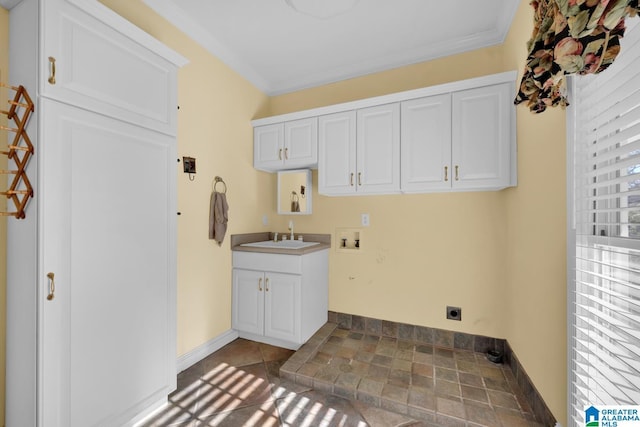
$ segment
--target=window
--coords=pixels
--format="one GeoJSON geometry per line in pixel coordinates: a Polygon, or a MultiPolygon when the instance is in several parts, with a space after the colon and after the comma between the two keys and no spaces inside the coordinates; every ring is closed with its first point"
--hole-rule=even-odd
{"type": "Polygon", "coordinates": [[[577,77],[572,82],[574,104],[570,110],[570,129],[573,148],[572,181],[569,188],[570,198],[569,262],[570,276],[568,291],[569,307],[569,425],[584,425],[584,407],[591,405],[636,405],[640,403],[640,25],[633,26],[622,41],[622,51],[615,63],[602,74],[577,77]]]}

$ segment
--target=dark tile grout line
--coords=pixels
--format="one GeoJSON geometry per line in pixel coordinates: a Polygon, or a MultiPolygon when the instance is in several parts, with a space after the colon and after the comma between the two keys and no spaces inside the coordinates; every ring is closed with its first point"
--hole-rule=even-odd
{"type": "MultiPolygon", "coordinates": [[[[306,369],[305,365],[317,356],[320,348],[329,342],[334,332],[339,329],[344,330],[345,337],[350,333],[377,336],[380,340],[389,339],[410,341],[418,345],[425,344],[433,347],[435,353],[456,350],[474,351],[476,336],[439,330],[376,320],[354,316],[345,323],[345,317],[351,315],[341,315],[330,312],[330,322],[326,324],[281,367],[280,372],[281,377],[295,383],[321,391],[368,404],[387,410],[425,420],[444,422],[432,409],[420,408],[419,399],[426,397],[412,389],[410,395],[395,385],[385,383],[384,394],[378,389],[366,390],[376,381],[364,382],[368,380],[347,372],[327,375],[306,369]],[[435,344],[432,337],[437,334],[451,338],[444,340],[440,340],[439,344],[451,343],[450,347],[435,344]],[[351,322],[354,317],[365,328],[353,330],[345,326],[354,326],[351,322]],[[465,342],[464,348],[452,345],[465,342]],[[341,323],[331,322],[342,316],[341,323]],[[391,336],[400,333],[402,338],[391,336]],[[461,335],[465,340],[458,339],[461,335]]],[[[527,377],[520,364],[515,373],[513,366],[506,364],[504,369],[512,373],[513,378],[501,371],[511,388],[516,388],[525,393],[526,399],[523,403],[521,394],[512,394],[517,400],[521,413],[543,422],[545,426],[555,426],[555,420],[534,387],[523,388],[521,384],[527,377]]],[[[504,349],[508,353],[505,362],[517,361],[506,340],[480,337],[481,346],[504,349]]],[[[474,390],[470,385],[459,382],[457,386],[460,393],[459,400],[465,404],[473,405],[474,401],[463,394],[474,390]]],[[[433,372],[446,373],[447,369],[436,365],[433,372]]],[[[436,382],[436,386],[452,385],[446,381],[436,382]]],[[[493,392],[483,383],[487,393],[493,392]]],[[[486,359],[487,366],[496,366],[486,359]]],[[[474,402],[481,406],[485,402],[474,402]]],[[[446,400],[446,396],[435,396],[441,398],[446,400]]],[[[500,391],[492,391],[497,395],[500,391]]],[[[448,402],[442,401],[443,406],[448,402]]],[[[466,420],[458,419],[461,423],[466,420]]]]}

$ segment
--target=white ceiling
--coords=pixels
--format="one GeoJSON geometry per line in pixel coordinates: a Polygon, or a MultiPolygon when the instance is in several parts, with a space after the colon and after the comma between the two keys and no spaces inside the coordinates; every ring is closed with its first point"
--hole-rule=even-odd
{"type": "MultiPolygon", "coordinates": [[[[306,3],[316,11],[331,6],[355,2],[355,7],[343,13],[323,19],[298,12],[289,6],[286,0],[142,0],[148,5],[268,95],[275,95],[346,79],[501,43],[505,38],[520,0],[287,0],[294,3],[306,3]]],[[[0,0],[0,5],[10,7],[19,0],[0,0]]]]}
{"type": "MultiPolygon", "coordinates": [[[[321,19],[297,12],[283,0],[142,0],[148,5],[198,42],[216,56],[267,94],[275,95],[424,61],[452,54],[503,43],[520,0],[359,0],[353,9],[326,19],[321,19]]],[[[317,2],[333,3],[328,0],[310,0],[317,2]]]]}

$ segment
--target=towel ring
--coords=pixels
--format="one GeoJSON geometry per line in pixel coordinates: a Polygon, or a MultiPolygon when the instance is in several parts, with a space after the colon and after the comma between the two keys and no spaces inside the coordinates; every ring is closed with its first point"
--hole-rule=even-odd
{"type": "Polygon", "coordinates": [[[218,176],[216,176],[214,180],[213,189],[214,192],[218,192],[217,187],[218,183],[220,183],[224,186],[224,190],[221,192],[224,194],[226,194],[227,190],[227,188],[226,184],[222,178],[218,176]]]}

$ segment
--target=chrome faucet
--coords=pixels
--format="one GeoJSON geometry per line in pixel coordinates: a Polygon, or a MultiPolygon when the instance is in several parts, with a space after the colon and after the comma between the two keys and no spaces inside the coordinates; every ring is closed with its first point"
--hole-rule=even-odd
{"type": "Polygon", "coordinates": [[[278,232],[275,232],[274,235],[274,237],[273,241],[276,242],[277,242],[278,236],[278,232]]]}
{"type": "Polygon", "coordinates": [[[294,240],[294,225],[293,220],[291,220],[289,221],[290,239],[293,240],[294,240]]]}

